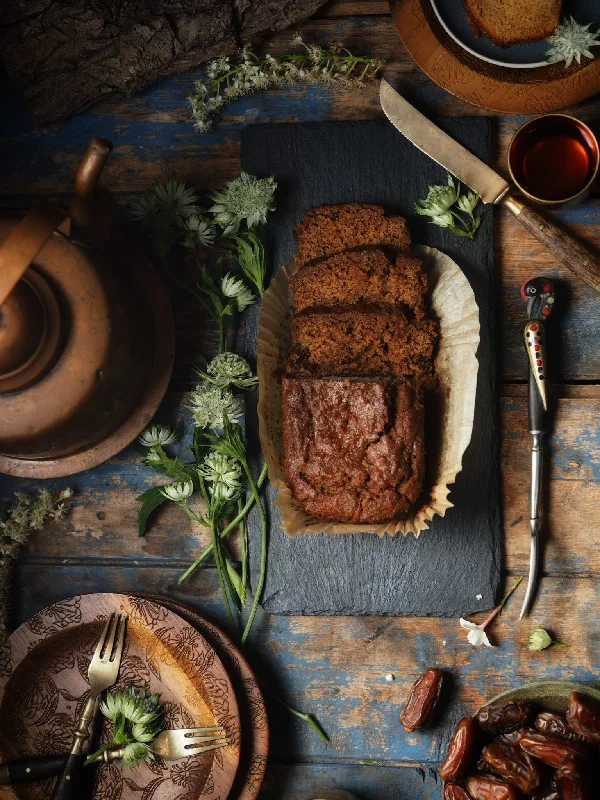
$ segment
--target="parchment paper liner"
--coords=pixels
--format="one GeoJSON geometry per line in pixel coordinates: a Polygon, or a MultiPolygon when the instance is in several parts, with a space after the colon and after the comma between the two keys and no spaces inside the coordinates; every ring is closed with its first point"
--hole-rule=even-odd
{"type": "Polygon", "coordinates": [[[435,366],[440,385],[441,441],[435,464],[428,464],[428,474],[434,477],[428,503],[406,519],[378,524],[358,524],[338,523],[311,517],[296,503],[286,483],[283,467],[282,408],[280,379],[277,372],[290,341],[290,323],[293,307],[293,296],[288,279],[296,270],[294,258],[280,269],[264,296],[258,328],[257,371],[259,379],[258,415],[260,440],[271,483],[280,489],[277,504],[281,513],[284,531],[291,536],[303,533],[370,533],[394,535],[412,533],[417,537],[422,530],[428,529],[428,521],[437,515],[442,517],[453,504],[448,500],[449,488],[462,468],[462,457],[471,439],[475,406],[478,366],[476,354],[480,339],[479,311],[470,284],[457,264],[445,254],[433,248],[417,246],[414,254],[423,260],[423,267],[427,274],[432,307],[440,323],[440,344],[435,366]]]}

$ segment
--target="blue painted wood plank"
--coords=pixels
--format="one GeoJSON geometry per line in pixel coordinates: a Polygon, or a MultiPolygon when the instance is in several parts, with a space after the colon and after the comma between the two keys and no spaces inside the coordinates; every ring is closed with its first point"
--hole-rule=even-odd
{"type": "MultiPolygon", "coordinates": [[[[600,620],[595,612],[600,601],[600,578],[545,578],[532,616],[520,625],[517,618],[525,588],[521,586],[489,633],[496,648],[472,648],[457,620],[392,618],[276,617],[260,613],[246,652],[252,665],[266,685],[272,735],[271,753],[273,760],[358,764],[365,760],[382,761],[389,765],[414,764],[433,766],[441,759],[456,721],[504,689],[532,680],[560,678],[597,684],[600,671],[600,652],[593,644],[600,636],[600,620]],[[412,682],[428,667],[436,665],[446,670],[453,686],[439,726],[407,735],[397,719],[412,682]],[[292,717],[272,698],[275,693],[302,710],[315,712],[332,740],[326,745],[309,726],[292,717]],[[532,654],[526,647],[532,626],[544,626],[569,646],[532,654]],[[570,611],[568,619],[561,612],[567,599],[570,611]],[[391,684],[384,679],[388,672],[396,677],[391,684]]],[[[212,569],[203,569],[182,589],[175,584],[180,571],[164,565],[130,566],[88,563],[82,551],[80,564],[63,566],[38,563],[32,558],[18,562],[15,578],[19,590],[14,601],[14,623],[21,622],[47,604],[80,593],[104,591],[140,594],[147,590],[185,602],[226,629],[216,574],[212,569]]]]}

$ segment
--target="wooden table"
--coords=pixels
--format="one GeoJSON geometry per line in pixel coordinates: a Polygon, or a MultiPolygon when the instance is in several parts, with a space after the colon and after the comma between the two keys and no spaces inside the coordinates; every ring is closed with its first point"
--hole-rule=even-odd
{"type": "MultiPolygon", "coordinates": [[[[305,800],[319,787],[342,786],[366,800],[433,800],[441,795],[433,770],[457,718],[504,688],[538,678],[561,678],[600,683],[600,512],[600,304],[596,295],[564,269],[504,211],[496,211],[495,240],[502,382],[499,397],[502,435],[506,583],[527,572],[529,551],[528,501],[529,445],[526,411],[525,360],[520,341],[524,307],[518,291],[522,281],[538,273],[558,278],[567,301],[561,320],[563,335],[556,373],[557,415],[550,447],[549,522],[541,593],[529,619],[518,623],[523,585],[490,631],[497,648],[472,648],[455,619],[292,617],[260,617],[248,653],[253,664],[274,690],[298,707],[315,712],[332,738],[328,746],[305,724],[298,723],[271,703],[271,762],[261,798],[305,800]],[[442,725],[430,732],[407,735],[397,722],[399,711],[413,679],[429,665],[443,666],[454,675],[455,691],[442,725]],[[545,626],[570,647],[532,653],[525,648],[533,625],[545,626]]],[[[163,180],[172,174],[199,187],[211,187],[239,173],[239,130],[249,122],[372,118],[380,115],[375,87],[363,92],[335,92],[325,87],[284,88],[240,99],[230,107],[211,134],[199,135],[192,127],[186,100],[196,76],[192,72],[172,79],[127,101],[109,101],[65,122],[42,129],[31,124],[12,84],[4,95],[2,147],[0,153],[0,190],[3,206],[18,211],[39,195],[63,199],[71,191],[74,169],[92,135],[108,136],[116,146],[104,176],[108,186],[120,196],[144,190],[155,177],[163,180]]],[[[180,591],[175,580],[207,540],[207,534],[172,508],[162,512],[145,540],[137,537],[137,493],[157,481],[132,447],[105,465],[55,485],[71,485],[77,493],[70,518],[35,535],[17,565],[13,617],[15,625],[45,605],[70,595],[93,591],[156,592],[179,598],[222,624],[224,617],[214,570],[206,567],[180,591]]],[[[343,41],[352,51],[386,58],[384,74],[423,109],[437,114],[468,115],[485,113],[458,101],[431,83],[406,55],[392,25],[386,1],[334,0],[300,29],[307,42],[343,41]]],[[[178,312],[179,334],[178,361],[172,391],[157,419],[168,422],[180,417],[180,392],[188,388],[197,355],[211,352],[214,336],[199,323],[197,314],[178,312]]],[[[600,247],[600,205],[597,195],[578,208],[562,211],[556,217],[589,243],[600,247]]],[[[504,173],[507,141],[524,118],[496,118],[496,165],[504,173]]],[[[600,119],[599,98],[572,110],[584,120],[600,119]]],[[[36,483],[2,479],[2,502],[17,488],[36,489],[36,483]]],[[[290,35],[281,33],[270,42],[270,52],[284,52],[290,35]]]]}

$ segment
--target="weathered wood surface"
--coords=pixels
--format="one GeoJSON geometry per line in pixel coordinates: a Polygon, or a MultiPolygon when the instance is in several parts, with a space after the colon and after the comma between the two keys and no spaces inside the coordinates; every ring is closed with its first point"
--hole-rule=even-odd
{"type": "Polygon", "coordinates": [[[268,32],[284,29],[312,15],[324,0],[289,0],[285,4],[266,0],[200,0],[176,0],[166,3],[129,2],[124,4],[114,0],[98,4],[68,0],[42,0],[34,5],[15,2],[6,4],[0,31],[0,54],[9,73],[21,87],[33,117],[37,122],[48,124],[66,118],[98,101],[114,95],[129,96],[159,80],[213,58],[233,53],[246,43],[268,32]]]}
{"type": "MultiPolygon", "coordinates": [[[[517,289],[534,272],[559,277],[568,302],[560,320],[560,357],[554,374],[559,401],[549,456],[549,531],[540,596],[528,621],[518,623],[522,586],[491,631],[499,649],[471,649],[456,620],[367,618],[362,619],[261,617],[249,654],[253,663],[279,693],[298,706],[316,712],[334,739],[328,747],[306,726],[297,722],[270,703],[273,757],[262,796],[267,800],[305,800],[319,787],[343,786],[366,800],[435,800],[440,791],[429,771],[447,739],[451,721],[500,690],[530,679],[561,677],[597,682],[600,669],[600,623],[597,612],[600,590],[600,429],[600,304],[592,291],[575,281],[508,215],[500,210],[494,223],[502,385],[500,404],[507,584],[527,569],[529,543],[527,493],[529,482],[529,440],[526,421],[525,362],[519,340],[524,308],[517,289]],[[457,677],[457,694],[440,730],[408,737],[396,722],[401,703],[417,673],[434,662],[450,668],[457,677]],[[571,647],[532,654],[525,647],[532,626],[544,625],[571,647]],[[425,764],[415,783],[398,765],[425,764]],[[379,761],[387,766],[363,766],[365,760],[379,761]],[[383,679],[388,671],[397,677],[391,685],[383,679]]],[[[249,122],[362,118],[378,116],[377,91],[337,92],[319,87],[284,88],[243,98],[232,105],[211,134],[200,136],[191,126],[185,101],[197,72],[174,77],[130,100],[106,102],[60,125],[41,129],[30,123],[13,87],[2,95],[3,130],[0,139],[0,203],[16,211],[36,196],[64,197],[70,190],[74,167],[92,135],[106,135],[116,143],[106,177],[107,184],[121,195],[144,190],[152,179],[172,174],[200,186],[214,186],[239,170],[239,130],[249,122]]],[[[172,508],[162,511],[146,540],[137,538],[135,494],[157,481],[132,447],[109,463],[69,481],[77,493],[71,518],[34,535],[17,567],[15,589],[15,624],[49,602],[80,592],[153,590],[184,600],[223,625],[224,619],[213,570],[205,569],[180,591],[176,578],[209,537],[172,508]]],[[[385,74],[424,110],[439,114],[478,114],[482,112],[452,98],[425,78],[403,51],[382,1],[334,0],[301,29],[307,41],[342,40],[354,50],[388,58],[385,74]]],[[[214,344],[214,334],[189,310],[181,329],[176,388],[189,386],[191,360],[214,344]]],[[[559,219],[600,249],[600,200],[597,194],[583,206],[557,213],[559,219]]],[[[496,164],[504,173],[507,143],[524,118],[496,118],[496,164]]],[[[184,420],[179,393],[170,394],[159,414],[160,421],[184,420]]],[[[573,110],[578,116],[591,121],[600,119],[600,100],[596,98],[573,110]]],[[[3,505],[16,485],[31,489],[36,485],[0,479],[0,501],[3,505]]],[[[288,35],[274,36],[271,51],[284,52],[288,35]]]]}

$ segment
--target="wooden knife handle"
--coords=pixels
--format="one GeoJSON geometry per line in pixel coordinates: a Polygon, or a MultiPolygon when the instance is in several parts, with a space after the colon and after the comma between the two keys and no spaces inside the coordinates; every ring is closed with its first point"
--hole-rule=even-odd
{"type": "Polygon", "coordinates": [[[54,756],[33,756],[6,762],[0,765],[0,785],[14,785],[37,781],[60,774],[68,761],[69,754],[54,756]]]}
{"type": "Polygon", "coordinates": [[[502,201],[524,227],[549,249],[573,272],[593,289],[600,294],[600,254],[594,253],[563,228],[559,227],[533,209],[508,194],[502,201]]]}

